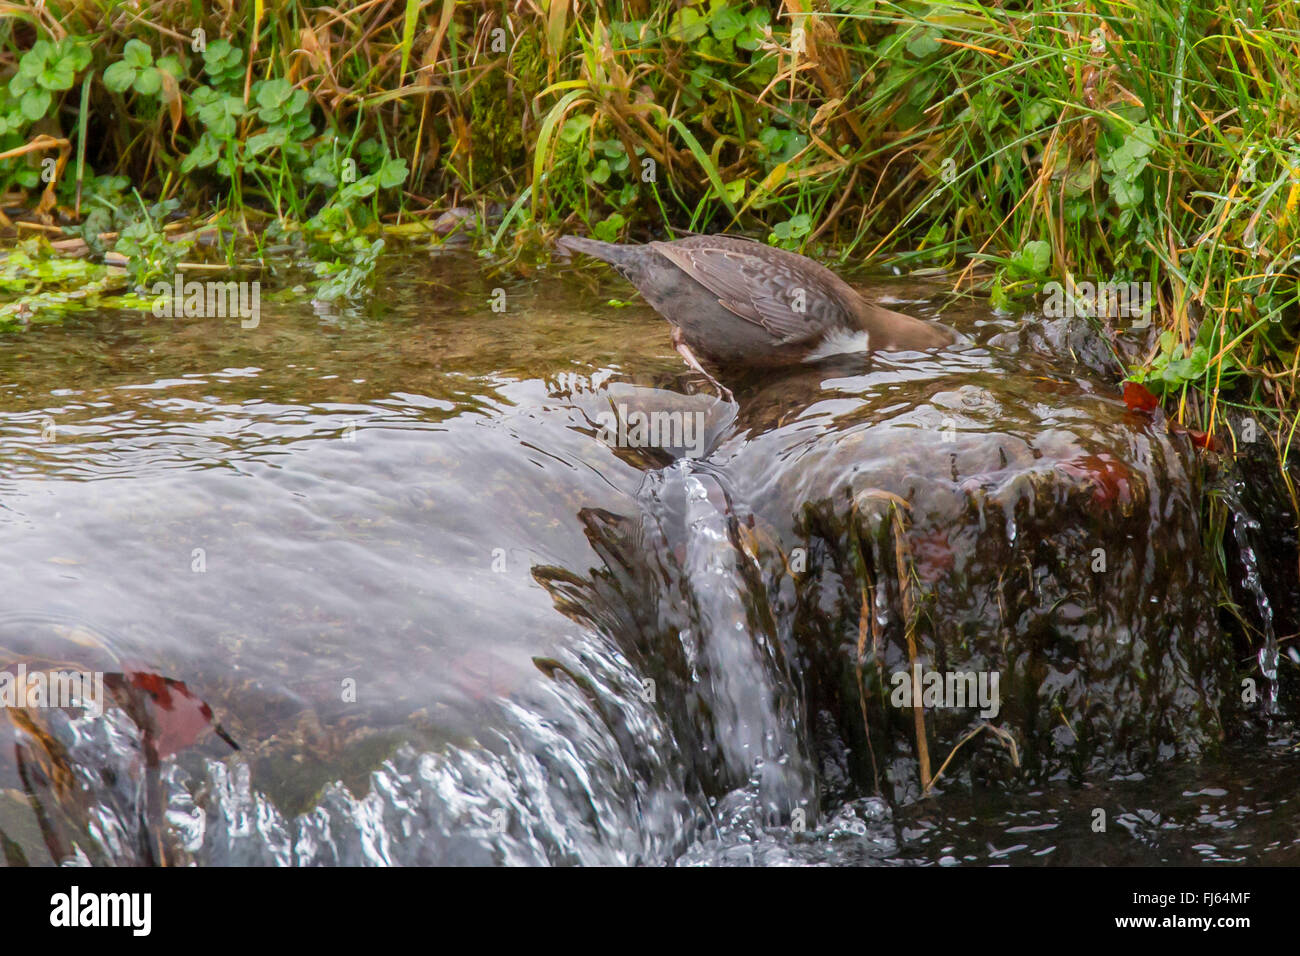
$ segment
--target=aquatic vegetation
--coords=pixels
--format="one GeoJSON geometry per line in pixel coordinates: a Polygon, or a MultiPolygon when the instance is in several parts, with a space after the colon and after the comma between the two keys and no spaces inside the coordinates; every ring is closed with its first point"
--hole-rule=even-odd
{"type": "Polygon", "coordinates": [[[176,207],[178,201],[174,199],[147,208],[137,193],[136,198],[140,211],[140,216],[122,229],[113,250],[126,258],[126,268],[136,291],[145,289],[157,279],[174,274],[177,266],[192,245],[192,241],[176,241],[168,238],[161,227],[159,220],[176,207]]]}
{"type": "Polygon", "coordinates": [[[382,238],[371,242],[362,237],[352,237],[349,241],[333,248],[339,253],[333,260],[319,262],[315,267],[316,274],[325,280],[315,293],[316,299],[326,301],[350,297],[365,280],[373,273],[379,254],[386,244],[382,238]]]}
{"type": "Polygon", "coordinates": [[[55,319],[70,310],[91,307],[99,303],[102,295],[120,290],[127,283],[123,271],[85,260],[59,256],[44,239],[28,239],[0,254],[0,330],[55,319]]]}

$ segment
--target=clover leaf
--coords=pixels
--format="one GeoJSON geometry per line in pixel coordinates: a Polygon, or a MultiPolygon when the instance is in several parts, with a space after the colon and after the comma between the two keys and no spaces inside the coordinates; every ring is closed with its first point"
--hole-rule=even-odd
{"type": "Polygon", "coordinates": [[[200,87],[190,96],[190,113],[196,115],[205,128],[218,138],[225,139],[234,135],[237,127],[236,118],[244,114],[245,108],[242,99],[236,96],[221,93],[209,87],[200,87]]]}
{"type": "Polygon", "coordinates": [[[9,80],[9,92],[11,97],[18,100],[20,113],[29,121],[35,121],[47,115],[53,103],[53,93],[69,89],[73,86],[77,73],[90,63],[90,50],[84,42],[75,38],[67,38],[55,44],[47,40],[39,40],[21,57],[17,71],[9,80]]]}
{"type": "MultiPolygon", "coordinates": [[[[137,39],[127,41],[121,59],[106,68],[103,75],[104,85],[113,92],[122,93],[131,88],[143,95],[157,95],[162,88],[163,81],[159,68],[154,65],[153,55],[148,45],[137,39]]],[[[164,58],[170,62],[160,64],[173,68],[169,71],[179,75],[179,64],[172,58],[164,58]]]]}
{"type": "Polygon", "coordinates": [[[242,74],[243,51],[222,37],[209,43],[203,52],[204,70],[218,86],[236,81],[242,74]]]}
{"type": "Polygon", "coordinates": [[[394,188],[405,183],[408,173],[407,165],[405,158],[387,158],[374,175],[380,188],[394,188]]]}

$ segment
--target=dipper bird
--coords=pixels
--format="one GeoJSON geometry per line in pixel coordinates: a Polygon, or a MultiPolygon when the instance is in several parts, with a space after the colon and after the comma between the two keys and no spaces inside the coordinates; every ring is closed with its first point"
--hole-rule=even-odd
{"type": "Polygon", "coordinates": [[[642,245],[622,245],[571,236],[560,237],[557,244],[566,251],[584,253],[612,264],[672,326],[672,343],[689,366],[704,375],[730,399],[730,393],[703,368],[701,359],[723,366],[774,366],[863,350],[924,350],[952,344],[956,338],[948,329],[872,304],[827,268],[806,257],[748,239],[722,235],[700,235],[667,242],[657,241],[642,245]]]}

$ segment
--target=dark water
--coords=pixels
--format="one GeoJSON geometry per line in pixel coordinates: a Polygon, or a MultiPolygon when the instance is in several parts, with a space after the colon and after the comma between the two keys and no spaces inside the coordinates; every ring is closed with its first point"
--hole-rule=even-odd
{"type": "MultiPolygon", "coordinates": [[[[104,311],[0,340],[0,662],[102,670],[112,695],[103,717],[50,709],[7,710],[0,726],[0,828],[8,862],[321,863],[1009,863],[1300,862],[1297,766],[1284,686],[1295,662],[1278,651],[1257,523],[1239,518],[1234,573],[1260,627],[1258,648],[1224,628],[1200,544],[1206,479],[1188,442],[1129,411],[1059,336],[1018,333],[1019,317],[996,318],[978,301],[952,304],[942,316],[973,341],[943,357],[897,356],[746,382],[731,407],[683,369],[653,311],[604,303],[632,293],[611,278],[598,290],[578,276],[494,277],[472,256],[389,258],[373,303],[339,313],[290,297],[264,299],[259,325],[104,311]],[[1004,672],[1002,729],[1015,743],[1015,762],[990,730],[964,744],[932,794],[921,796],[912,711],[886,708],[887,674],[907,669],[907,606],[925,615],[915,634],[926,660],[1004,672]],[[697,449],[611,447],[596,432],[611,404],[670,411],[700,426],[697,449]],[[1237,680],[1254,673],[1269,713],[1235,706],[1237,680]],[[1095,545],[1110,549],[1111,578],[1086,570],[1095,545]],[[888,495],[909,500],[906,533],[893,527],[888,495]],[[879,644],[865,675],[858,625],[879,644]],[[506,291],[505,313],[489,308],[496,287],[506,291]]],[[[928,715],[932,772],[978,719],[965,713],[928,715]]],[[[886,285],[906,310],[931,316],[943,300],[935,289],[886,285]]]]}

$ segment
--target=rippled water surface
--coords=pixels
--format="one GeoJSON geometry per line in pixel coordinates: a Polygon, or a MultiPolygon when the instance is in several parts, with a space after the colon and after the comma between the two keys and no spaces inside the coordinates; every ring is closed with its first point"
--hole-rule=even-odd
{"type": "MultiPolygon", "coordinates": [[[[105,714],[9,709],[0,727],[0,826],[8,862],[390,863],[1009,863],[1300,862],[1295,753],[1285,724],[1240,734],[1247,716],[1223,710],[1245,656],[1222,636],[1209,595],[1197,595],[1200,498],[1187,444],[1128,411],[1104,379],[968,300],[942,314],[972,341],[944,356],[893,356],[746,383],[730,406],[682,367],[660,319],[609,276],[493,277],[470,255],[394,256],[381,264],[378,296],[362,310],[328,311],[294,295],[264,297],[259,325],[103,311],[0,339],[0,666],[73,666],[105,673],[110,699],[105,714]],[[988,731],[964,744],[935,794],[920,798],[911,711],[885,710],[881,675],[907,666],[904,604],[929,615],[921,646],[932,662],[1004,668],[1015,757],[988,731]],[[597,434],[600,414],[620,404],[692,416],[701,452],[610,446],[597,434]],[[1097,541],[1116,552],[1105,582],[1063,567],[1097,541]],[[909,500],[906,555],[896,561],[888,495],[909,500]],[[867,500],[884,509],[861,535],[850,526],[867,500]],[[878,645],[864,679],[859,628],[878,645]],[[504,314],[488,305],[495,287],[507,292],[504,314]]],[[[934,317],[940,289],[885,284],[897,307],[934,317]]],[[[932,771],[974,723],[934,716],[932,771]]]]}

